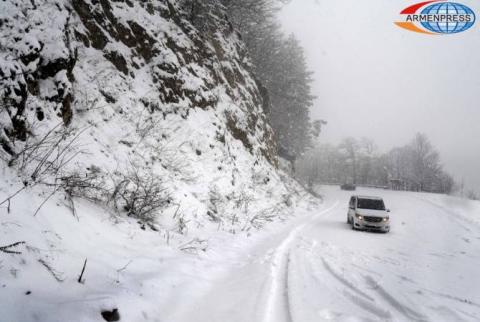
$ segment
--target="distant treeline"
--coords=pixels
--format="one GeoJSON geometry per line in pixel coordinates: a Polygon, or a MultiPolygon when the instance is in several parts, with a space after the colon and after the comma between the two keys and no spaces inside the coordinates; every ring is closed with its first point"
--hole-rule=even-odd
{"type": "Polygon", "coordinates": [[[442,167],[439,154],[425,134],[418,133],[410,143],[404,146],[394,148],[386,153],[379,153],[374,142],[369,139],[346,138],[339,144],[335,146],[327,144],[321,145],[309,151],[297,164],[297,175],[310,185],[317,183],[351,183],[359,185],[367,185],[387,187],[396,190],[420,191],[442,193],[451,193],[455,186],[455,182],[451,175],[445,172],[442,167]]]}

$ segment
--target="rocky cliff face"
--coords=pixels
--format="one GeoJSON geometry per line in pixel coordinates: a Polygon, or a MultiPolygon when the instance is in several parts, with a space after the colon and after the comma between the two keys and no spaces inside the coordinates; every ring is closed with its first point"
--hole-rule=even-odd
{"type": "Polygon", "coordinates": [[[264,112],[267,100],[249,69],[249,58],[240,38],[220,6],[209,15],[209,21],[201,32],[192,23],[188,13],[178,1],[88,0],[62,1],[50,0],[12,1],[0,2],[0,96],[2,100],[0,119],[0,156],[7,162],[15,157],[30,140],[36,140],[59,124],[72,130],[78,137],[75,158],[70,159],[65,171],[75,171],[86,177],[94,169],[106,178],[113,178],[133,167],[140,173],[152,173],[159,178],[171,197],[159,218],[160,223],[182,233],[188,225],[199,227],[209,222],[228,230],[259,226],[289,204],[289,192],[276,169],[276,148],[264,112]],[[167,220],[169,214],[174,214],[175,220],[167,220]],[[182,222],[177,214],[182,212],[182,222]]]}

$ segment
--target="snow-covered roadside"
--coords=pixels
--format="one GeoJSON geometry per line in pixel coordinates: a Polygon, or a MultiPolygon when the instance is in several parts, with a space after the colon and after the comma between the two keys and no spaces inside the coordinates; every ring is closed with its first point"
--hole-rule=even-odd
{"type": "MultiPolygon", "coordinates": [[[[196,230],[192,229],[185,235],[180,235],[163,228],[155,231],[131,218],[111,214],[111,210],[80,199],[75,199],[75,214],[67,207],[68,203],[61,194],[56,195],[43,205],[35,217],[35,210],[49,194],[40,187],[28,190],[20,194],[11,201],[9,214],[5,204],[0,209],[0,246],[22,241],[26,243],[15,248],[20,254],[0,254],[0,285],[1,321],[15,322],[44,321],[104,321],[99,312],[118,308],[122,321],[175,321],[174,317],[187,307],[191,307],[202,294],[208,292],[213,282],[234,269],[243,267],[247,258],[253,253],[252,246],[265,244],[264,240],[276,232],[290,230],[290,225],[280,222],[272,223],[266,231],[235,232],[217,231],[217,225],[204,224],[196,230]],[[77,281],[86,258],[87,262],[82,284],[77,281]],[[206,252],[201,251],[202,247],[207,247],[206,252]]],[[[18,183],[8,169],[4,169],[4,181],[0,188],[0,200],[10,195],[18,183]]],[[[288,221],[292,225],[313,207],[319,206],[305,202],[299,205],[288,221]]]]}
{"type": "Polygon", "coordinates": [[[165,321],[192,321],[193,317],[198,321],[282,321],[288,314],[288,309],[285,305],[288,301],[285,297],[287,265],[289,260],[288,253],[292,243],[296,241],[305,226],[309,224],[313,218],[318,218],[329,212],[336,204],[327,208],[321,203],[302,204],[288,221],[271,225],[262,232],[251,236],[247,239],[239,236],[233,240],[229,237],[217,239],[215,250],[206,254],[203,259],[208,267],[216,269],[202,271],[201,276],[205,278],[201,283],[192,279],[194,287],[185,291],[180,297],[182,304],[176,307],[165,306],[167,314],[165,321]]]}
{"type": "Polygon", "coordinates": [[[381,234],[352,231],[346,223],[346,209],[351,192],[340,191],[338,187],[323,187],[322,192],[325,196],[325,203],[307,211],[282,230],[270,231],[269,236],[252,241],[251,247],[235,249],[238,254],[233,261],[219,253],[212,265],[226,268],[218,275],[204,271],[206,292],[185,292],[179,306],[169,308],[166,321],[335,321],[477,321],[480,316],[480,280],[475,272],[480,262],[480,226],[472,225],[468,228],[451,215],[451,211],[460,211],[463,217],[475,219],[478,205],[469,206],[469,201],[458,199],[452,205],[452,197],[438,195],[369,189],[359,189],[356,193],[383,196],[392,211],[391,215],[393,228],[389,234],[381,234]],[[443,201],[447,210],[441,210],[431,203],[443,201]]]}
{"type": "Polygon", "coordinates": [[[274,223],[254,234],[204,230],[202,238],[209,239],[207,252],[190,253],[177,250],[187,239],[171,239],[169,245],[164,231],[141,230],[135,221],[121,217],[112,217],[106,210],[84,201],[76,201],[78,220],[63,206],[61,199],[52,199],[35,218],[31,217],[31,206],[43,199],[22,194],[15,202],[14,211],[9,214],[2,208],[1,244],[23,240],[28,243],[19,249],[23,255],[2,255],[0,300],[2,304],[2,321],[102,321],[100,310],[118,308],[123,321],[263,321],[477,321],[480,317],[480,280],[476,273],[480,260],[480,227],[478,223],[478,203],[441,195],[362,189],[355,193],[382,195],[391,211],[392,229],[389,235],[352,231],[345,222],[347,201],[352,192],[340,191],[338,187],[321,187],[324,203],[300,203],[287,221],[274,223]],[[76,282],[85,258],[89,258],[82,285],[76,282]]]}

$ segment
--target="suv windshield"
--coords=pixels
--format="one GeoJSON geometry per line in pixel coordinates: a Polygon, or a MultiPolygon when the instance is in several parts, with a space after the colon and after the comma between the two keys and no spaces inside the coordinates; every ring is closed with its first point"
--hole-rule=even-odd
{"type": "Polygon", "coordinates": [[[357,208],[366,209],[381,210],[385,210],[385,206],[383,200],[379,199],[358,199],[357,206],[357,208]]]}

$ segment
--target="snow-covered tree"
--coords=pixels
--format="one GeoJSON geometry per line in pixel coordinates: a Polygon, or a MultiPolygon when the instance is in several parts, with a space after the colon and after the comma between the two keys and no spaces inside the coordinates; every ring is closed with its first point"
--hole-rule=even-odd
{"type": "Polygon", "coordinates": [[[308,69],[302,47],[292,34],[288,37],[283,34],[277,21],[275,15],[279,8],[277,0],[247,0],[243,1],[223,0],[230,18],[231,18],[236,29],[239,30],[246,44],[253,63],[254,71],[260,81],[266,88],[269,96],[270,106],[267,111],[269,120],[275,132],[276,141],[279,148],[280,155],[289,158],[293,156],[300,156],[306,149],[312,145],[312,139],[319,133],[321,122],[311,123],[309,109],[313,105],[314,97],[311,93],[312,74],[308,69]]]}

